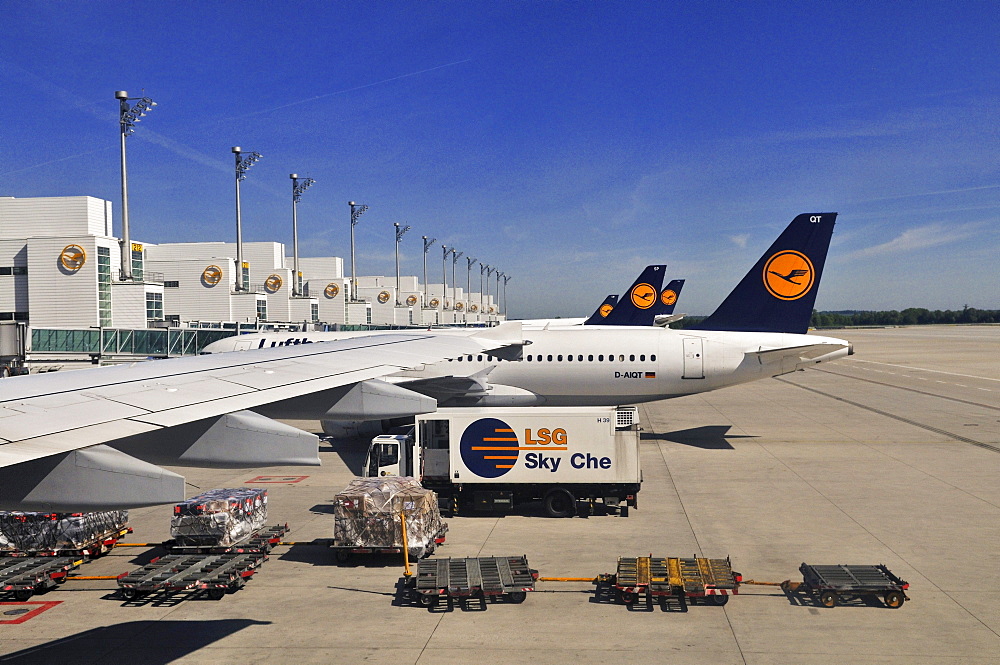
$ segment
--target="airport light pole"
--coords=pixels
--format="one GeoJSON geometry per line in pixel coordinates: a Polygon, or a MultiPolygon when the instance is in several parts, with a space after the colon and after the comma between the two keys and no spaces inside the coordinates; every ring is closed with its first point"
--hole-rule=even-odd
{"type": "Polygon", "coordinates": [[[348,203],[351,213],[351,228],[350,232],[352,272],[351,297],[352,302],[357,300],[356,260],[355,259],[355,235],[354,230],[359,218],[364,212],[368,210],[368,206],[350,201],[348,203]]]}
{"type": "Polygon", "coordinates": [[[503,307],[503,312],[506,317],[507,314],[506,287],[507,283],[511,278],[511,276],[504,275],[503,290],[503,301],[502,299],[503,307]]]}
{"type": "Polygon", "coordinates": [[[443,255],[442,264],[442,290],[441,303],[443,310],[446,297],[446,293],[447,289],[446,284],[446,268],[448,255],[453,250],[442,244],[443,255]]]}
{"type": "Polygon", "coordinates": [[[429,289],[427,279],[427,255],[430,248],[437,240],[434,238],[430,238],[427,236],[422,236],[423,244],[423,289],[425,298],[429,289]]]}
{"type": "Polygon", "coordinates": [[[490,278],[492,273],[498,271],[498,269],[492,266],[488,266],[486,273],[486,296],[488,302],[489,292],[489,284],[490,278]]]}
{"type": "MultiPolygon", "coordinates": [[[[478,262],[478,259],[471,257],[467,257],[467,292],[466,296],[471,299],[471,269],[474,264],[478,262]]],[[[468,312],[468,306],[465,311],[468,312]]]]}
{"type": "Polygon", "coordinates": [[[292,201],[293,235],[293,285],[292,296],[297,297],[302,295],[301,282],[301,277],[299,269],[298,236],[297,229],[297,205],[301,199],[302,194],[316,181],[311,178],[304,178],[300,180],[298,174],[289,174],[292,184],[292,201]]]}
{"type": "Polygon", "coordinates": [[[128,199],[126,157],[126,137],[134,132],[134,125],[152,109],[158,104],[148,97],[134,98],[129,98],[126,90],[115,91],[115,98],[119,101],[120,111],[120,136],[122,211],[121,268],[120,277],[122,281],[132,281],[132,269],[131,246],[128,213],[128,199]],[[135,105],[130,105],[129,101],[136,101],[135,105]]]}
{"type": "Polygon", "coordinates": [[[400,282],[399,244],[404,234],[412,228],[408,225],[402,226],[398,223],[394,223],[395,233],[395,257],[396,279],[396,304],[398,307],[401,303],[399,298],[400,282]]]}
{"type": "Polygon", "coordinates": [[[497,283],[496,288],[497,310],[498,316],[500,311],[500,285],[501,277],[505,274],[498,270],[496,274],[496,281],[497,283]]]}
{"type": "Polygon", "coordinates": [[[490,267],[489,265],[480,262],[480,315],[485,314],[485,307],[484,290],[483,286],[484,282],[483,275],[487,272],[490,267]]]}
{"type": "Polygon", "coordinates": [[[241,292],[245,290],[245,285],[243,279],[243,248],[242,235],[240,182],[245,179],[247,170],[262,157],[258,152],[252,152],[245,156],[241,156],[242,150],[239,146],[234,146],[231,150],[235,158],[235,180],[236,202],[236,244],[237,248],[236,267],[236,291],[241,292]]]}
{"type": "Polygon", "coordinates": [[[452,258],[453,268],[452,272],[453,282],[453,291],[452,306],[454,310],[457,305],[457,291],[456,268],[458,259],[464,255],[464,252],[457,252],[457,254],[453,248],[452,253],[452,258]]]}

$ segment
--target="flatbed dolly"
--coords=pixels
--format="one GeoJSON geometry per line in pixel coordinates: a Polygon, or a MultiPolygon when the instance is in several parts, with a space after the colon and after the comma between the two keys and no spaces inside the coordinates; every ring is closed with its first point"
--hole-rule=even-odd
{"type": "MultiPolygon", "coordinates": [[[[330,547],[338,564],[342,565],[348,563],[354,554],[400,554],[403,550],[403,546],[380,546],[376,545],[366,546],[338,545],[335,539],[330,547]]],[[[448,530],[447,524],[443,524],[441,528],[421,554],[415,557],[412,552],[416,548],[410,548],[410,560],[414,560],[432,555],[436,547],[444,544],[446,540],[446,534],[448,530]]]]}
{"type": "Polygon", "coordinates": [[[78,548],[65,548],[54,550],[0,550],[0,557],[77,557],[97,558],[105,554],[115,547],[122,538],[134,532],[131,527],[124,527],[118,530],[86,544],[78,548]]]}
{"type": "Polygon", "coordinates": [[[221,554],[172,554],[157,558],[142,568],[117,577],[120,593],[128,601],[140,596],[160,591],[168,594],[186,591],[206,591],[210,599],[216,600],[243,587],[259,566],[267,559],[267,555],[260,551],[238,553],[232,552],[221,554]]]}
{"type": "Polygon", "coordinates": [[[465,597],[502,598],[516,605],[525,601],[528,591],[533,591],[539,571],[529,568],[526,556],[508,556],[506,557],[446,558],[426,559],[418,562],[416,576],[407,580],[407,591],[410,598],[420,605],[431,607],[443,598],[449,601],[465,597]]]}
{"type": "Polygon", "coordinates": [[[235,553],[239,554],[257,552],[270,553],[274,546],[280,543],[283,536],[290,530],[287,523],[283,525],[274,525],[266,527],[254,532],[239,542],[228,546],[216,545],[209,543],[197,543],[195,538],[187,537],[180,543],[178,538],[163,542],[163,547],[172,554],[220,554],[235,553]]]}
{"type": "Polygon", "coordinates": [[[811,565],[803,563],[798,567],[803,576],[803,583],[783,582],[780,587],[787,592],[799,592],[804,591],[818,598],[820,604],[831,609],[844,599],[881,596],[884,603],[888,608],[895,609],[901,607],[908,598],[905,593],[910,585],[895,575],[884,565],[811,565]]]}
{"type": "Polygon", "coordinates": [[[656,600],[663,604],[673,596],[685,607],[689,599],[704,598],[716,605],[725,605],[731,595],[738,594],[742,576],[732,570],[729,558],[723,559],[660,557],[619,557],[616,574],[601,574],[595,580],[599,593],[613,591],[619,601],[629,606],[633,605],[641,595],[645,595],[648,602],[656,600]]]}
{"type": "Polygon", "coordinates": [[[11,592],[18,601],[27,601],[34,593],[43,593],[66,581],[68,572],[80,566],[84,560],[71,557],[25,557],[19,558],[0,559],[0,591],[11,592]]]}

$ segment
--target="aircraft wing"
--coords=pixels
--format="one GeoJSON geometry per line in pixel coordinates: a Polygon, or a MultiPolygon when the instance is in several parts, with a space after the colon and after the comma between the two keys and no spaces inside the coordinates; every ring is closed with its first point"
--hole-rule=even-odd
{"type": "MultiPolygon", "coordinates": [[[[287,399],[369,380],[442,359],[503,347],[513,340],[493,331],[470,331],[467,336],[443,336],[428,332],[388,334],[331,342],[137,363],[131,365],[20,377],[0,382],[0,505],[10,505],[8,487],[20,493],[32,472],[41,480],[62,468],[72,487],[79,482],[81,489],[97,489],[81,469],[101,468],[106,482],[144,475],[177,488],[172,473],[102,445],[167,428],[177,428],[287,399]],[[90,447],[100,448],[96,453],[82,454],[90,447]]],[[[132,506],[169,502],[183,498],[182,494],[166,501],[141,501],[132,506]]]]}

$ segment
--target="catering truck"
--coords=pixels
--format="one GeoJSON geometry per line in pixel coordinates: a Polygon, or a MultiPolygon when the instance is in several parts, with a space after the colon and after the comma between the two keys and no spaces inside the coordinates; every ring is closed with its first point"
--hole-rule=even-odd
{"type": "Polygon", "coordinates": [[[557,518],[575,515],[581,500],[591,508],[599,501],[607,511],[627,517],[629,507],[637,507],[636,497],[642,480],[639,459],[639,438],[635,407],[526,407],[502,409],[469,407],[442,409],[415,417],[413,431],[379,436],[372,439],[364,469],[365,476],[414,476],[426,488],[437,492],[443,506],[453,514],[477,511],[503,511],[529,501],[542,501],[546,514],[557,518]]]}

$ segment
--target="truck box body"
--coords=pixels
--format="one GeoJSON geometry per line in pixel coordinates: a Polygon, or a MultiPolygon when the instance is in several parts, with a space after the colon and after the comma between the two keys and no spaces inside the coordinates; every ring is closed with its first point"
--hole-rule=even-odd
{"type": "Polygon", "coordinates": [[[522,407],[509,409],[471,408],[440,409],[434,413],[418,416],[416,420],[417,447],[423,449],[424,461],[423,478],[448,478],[453,485],[467,483],[490,485],[515,484],[638,484],[640,480],[638,437],[634,427],[616,429],[618,411],[614,408],[574,407],[522,407]]]}

